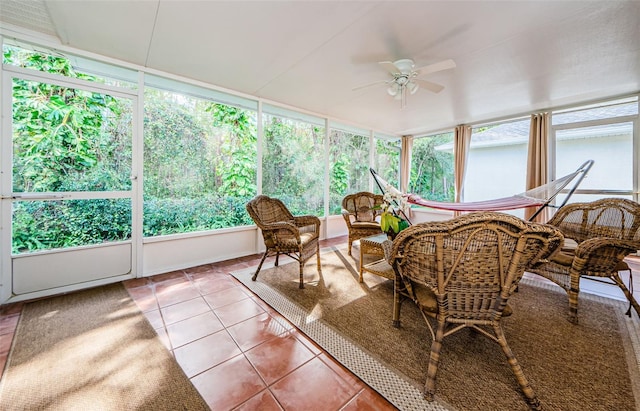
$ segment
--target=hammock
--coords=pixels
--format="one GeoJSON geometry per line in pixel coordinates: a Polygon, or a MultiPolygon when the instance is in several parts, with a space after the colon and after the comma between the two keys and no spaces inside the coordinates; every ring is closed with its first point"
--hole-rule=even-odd
{"type": "Polygon", "coordinates": [[[438,209],[469,212],[476,211],[500,211],[531,207],[540,207],[529,219],[532,220],[546,207],[573,181],[573,185],[570,189],[567,196],[558,208],[564,206],[587,174],[594,162],[593,160],[588,160],[575,171],[551,182],[515,195],[496,199],[473,202],[441,202],[423,199],[419,195],[402,193],[379,176],[375,170],[370,167],[370,171],[382,193],[387,192],[399,197],[403,197],[408,203],[438,209]]]}

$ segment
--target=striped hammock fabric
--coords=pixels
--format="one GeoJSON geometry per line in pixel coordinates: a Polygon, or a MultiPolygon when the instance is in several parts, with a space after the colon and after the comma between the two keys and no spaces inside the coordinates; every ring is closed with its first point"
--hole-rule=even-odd
{"type": "Polygon", "coordinates": [[[436,209],[467,212],[480,211],[500,211],[531,207],[545,207],[563,190],[573,181],[573,186],[568,190],[567,195],[560,207],[566,203],[586,175],[593,164],[594,160],[586,160],[576,171],[543,185],[509,197],[473,202],[442,202],[424,199],[416,194],[402,193],[378,175],[376,171],[371,168],[369,169],[382,193],[390,192],[402,196],[408,203],[436,209]]]}
{"type": "Polygon", "coordinates": [[[438,209],[456,211],[498,211],[516,209],[530,207],[538,207],[544,205],[546,201],[544,200],[518,195],[496,199],[466,203],[462,202],[457,203],[453,202],[441,202],[424,199],[415,194],[409,194],[405,196],[409,203],[431,208],[438,209]]]}

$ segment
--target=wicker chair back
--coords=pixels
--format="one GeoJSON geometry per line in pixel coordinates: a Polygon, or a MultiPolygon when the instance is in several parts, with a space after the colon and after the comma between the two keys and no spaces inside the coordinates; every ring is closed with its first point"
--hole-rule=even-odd
{"type": "Polygon", "coordinates": [[[396,272],[394,304],[394,323],[399,327],[400,304],[403,297],[408,297],[418,305],[432,333],[431,350],[424,393],[426,399],[432,400],[436,390],[436,377],[443,340],[448,336],[464,328],[470,327],[500,345],[529,405],[534,409],[539,409],[540,403],[509,346],[502,329],[501,320],[511,310],[507,305],[509,298],[515,290],[527,267],[547,258],[561,246],[563,237],[559,230],[551,226],[528,222],[513,216],[497,212],[476,212],[443,222],[417,224],[400,232],[394,241],[387,259],[396,272]],[[435,319],[436,330],[430,323],[435,319]]]}

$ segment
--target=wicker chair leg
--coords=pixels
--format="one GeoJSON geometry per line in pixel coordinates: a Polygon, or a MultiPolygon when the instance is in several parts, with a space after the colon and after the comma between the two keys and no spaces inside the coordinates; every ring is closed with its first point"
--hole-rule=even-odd
{"type": "Polygon", "coordinates": [[[303,289],[304,288],[303,275],[304,262],[302,258],[300,258],[299,263],[299,289],[303,289]]]}
{"type": "Polygon", "coordinates": [[[252,281],[256,281],[258,274],[268,254],[268,250],[266,251],[265,251],[261,260],[258,266],[256,271],[252,277],[252,281]]]}
{"type": "Polygon", "coordinates": [[[436,389],[435,387],[436,383],[436,377],[439,361],[440,353],[444,336],[445,322],[438,320],[438,325],[434,340],[432,341],[427,373],[427,378],[424,390],[424,398],[429,401],[433,401],[436,389]]]}
{"type": "Polygon", "coordinates": [[[402,302],[400,285],[398,284],[402,282],[401,278],[396,277],[394,284],[394,288],[393,311],[393,319],[392,323],[394,328],[400,328],[401,325],[400,320],[400,316],[401,302],[402,302]]]}
{"type": "Polygon", "coordinates": [[[530,407],[535,410],[541,410],[541,405],[533,390],[525,376],[516,358],[508,344],[500,324],[494,324],[493,327],[498,343],[502,349],[523,392],[530,407]]]}
{"type": "Polygon", "coordinates": [[[321,273],[321,265],[320,252],[320,248],[319,243],[318,241],[316,248],[317,269],[318,273],[321,273]]]}
{"type": "Polygon", "coordinates": [[[348,243],[348,255],[351,256],[352,254],[352,242],[349,238],[348,243]]]}
{"type": "Polygon", "coordinates": [[[277,267],[279,264],[279,257],[280,253],[278,251],[276,254],[275,264],[273,264],[277,267]]]}
{"type": "Polygon", "coordinates": [[[401,328],[400,314],[401,316],[401,307],[405,300],[413,300],[408,290],[406,285],[401,277],[396,272],[394,282],[394,289],[393,312],[393,319],[392,323],[395,328],[401,328]]]}
{"type": "Polygon", "coordinates": [[[629,290],[624,284],[621,278],[617,272],[611,275],[611,279],[620,287],[630,304],[630,307],[627,315],[631,316],[631,312],[630,308],[633,307],[640,318],[640,306],[637,301],[629,290]]]}
{"type": "Polygon", "coordinates": [[[579,292],[578,289],[571,288],[567,291],[569,300],[569,318],[568,318],[571,323],[578,324],[578,296],[579,292]]]}

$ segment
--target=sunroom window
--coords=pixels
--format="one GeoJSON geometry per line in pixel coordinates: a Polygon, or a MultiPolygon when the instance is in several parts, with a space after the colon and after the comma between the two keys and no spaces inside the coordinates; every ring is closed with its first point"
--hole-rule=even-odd
{"type": "Polygon", "coordinates": [[[329,155],[330,167],[330,215],[341,214],[341,201],[348,194],[364,191],[369,191],[369,171],[370,135],[368,131],[333,123],[331,126],[329,155]]]}
{"type": "MultiPolygon", "coordinates": [[[[506,122],[489,124],[473,129],[467,167],[466,165],[463,193],[463,202],[469,202],[487,200],[506,197],[526,191],[527,159],[530,119],[526,118],[506,122]]],[[[525,215],[523,209],[508,212],[521,217],[525,215]]]]}
{"type": "Polygon", "coordinates": [[[11,66],[55,74],[73,78],[77,78],[97,83],[134,90],[138,88],[137,78],[138,72],[133,70],[66,53],[10,39],[4,39],[3,46],[3,63],[11,66]]]}
{"type": "Polygon", "coordinates": [[[262,170],[262,193],[280,199],[294,215],[309,214],[320,216],[324,216],[324,161],[325,123],[323,119],[316,117],[270,105],[264,104],[262,117],[264,138],[263,145],[262,170]]]}
{"type": "Polygon", "coordinates": [[[423,198],[438,201],[454,201],[454,171],[453,148],[453,132],[447,132],[415,138],[413,142],[409,188],[408,191],[419,195],[423,198]]]}
{"type": "Polygon", "coordinates": [[[200,231],[253,224],[245,211],[245,203],[257,193],[257,134],[255,102],[247,101],[210,90],[176,82],[153,76],[146,76],[144,115],[144,236],[153,236],[200,231]]]}
{"type": "Polygon", "coordinates": [[[638,156],[636,147],[634,151],[634,129],[638,116],[638,97],[606,102],[595,105],[580,107],[552,113],[552,136],[555,140],[555,175],[559,176],[569,173],[586,160],[590,159],[594,160],[594,164],[576,192],[572,196],[568,202],[591,201],[605,197],[615,197],[634,198],[633,192],[638,190],[634,185],[634,156],[638,156]]]}
{"type": "MultiPolygon", "coordinates": [[[[375,148],[375,152],[373,160],[374,170],[386,181],[397,187],[400,187],[400,164],[401,144],[399,138],[378,134],[374,134],[375,148]]],[[[380,189],[374,184],[374,192],[379,193],[380,189]]]]}

